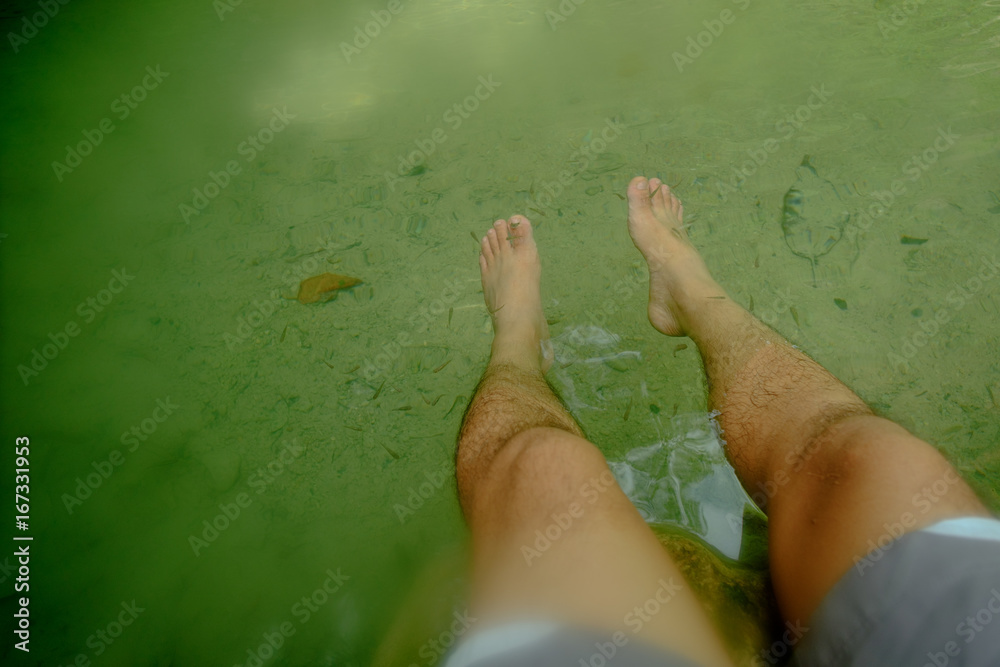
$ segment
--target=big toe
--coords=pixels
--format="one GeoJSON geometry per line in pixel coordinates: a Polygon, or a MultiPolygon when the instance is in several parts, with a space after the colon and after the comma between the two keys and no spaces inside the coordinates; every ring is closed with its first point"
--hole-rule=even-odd
{"type": "Polygon", "coordinates": [[[534,245],[533,228],[529,219],[522,215],[512,215],[507,225],[509,232],[509,236],[513,242],[513,246],[516,248],[527,245],[529,246],[534,245]]]}

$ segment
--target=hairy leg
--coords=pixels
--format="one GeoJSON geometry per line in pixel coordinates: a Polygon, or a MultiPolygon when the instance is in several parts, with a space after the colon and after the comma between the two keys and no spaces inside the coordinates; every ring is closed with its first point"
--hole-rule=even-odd
{"type": "Polygon", "coordinates": [[[532,427],[556,427],[579,436],[584,435],[547,384],[544,374],[551,362],[551,350],[540,297],[540,261],[529,220],[515,215],[510,222],[498,220],[482,239],[480,261],[485,299],[493,320],[495,334],[489,363],[466,412],[460,432],[456,464],[460,502],[467,515],[477,486],[484,480],[500,448],[515,435],[532,427]]]}
{"type": "Polygon", "coordinates": [[[945,518],[970,515],[989,516],[985,508],[937,450],[892,422],[874,415],[861,399],[827,371],[733,301],[714,280],[689,239],[682,223],[683,208],[664,183],[637,177],[629,186],[629,229],[635,243],[649,263],[651,277],[649,313],[651,324],[666,335],[689,335],[698,346],[708,375],[711,407],[718,411],[728,456],[745,488],[769,516],[772,579],[786,619],[806,621],[835,582],[897,524],[910,531],[945,518]],[[935,489],[948,489],[929,501],[935,489]]]}
{"type": "Polygon", "coordinates": [[[521,367],[513,363],[491,360],[476,390],[465,416],[460,433],[456,467],[461,505],[468,518],[477,487],[487,478],[491,467],[502,447],[514,436],[531,428],[553,427],[581,437],[583,433],[552,391],[538,368],[521,367]]]}
{"type": "Polygon", "coordinates": [[[457,457],[459,495],[473,538],[473,589],[471,613],[483,626],[524,618],[540,617],[638,639],[679,652],[706,665],[731,665],[714,630],[674,563],[615,481],[600,451],[588,441],[547,385],[543,373],[550,361],[544,343],[546,332],[538,293],[540,268],[529,221],[517,215],[509,221],[498,221],[483,240],[481,263],[485,299],[494,320],[495,335],[490,363],[466,414],[460,433],[457,457]]]}

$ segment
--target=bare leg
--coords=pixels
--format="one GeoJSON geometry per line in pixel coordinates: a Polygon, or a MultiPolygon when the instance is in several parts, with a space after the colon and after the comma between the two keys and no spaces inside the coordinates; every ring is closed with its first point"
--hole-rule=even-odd
{"type": "Polygon", "coordinates": [[[548,336],[539,296],[540,264],[529,220],[517,215],[509,221],[498,220],[483,240],[480,262],[485,300],[493,316],[495,335],[490,362],[461,427],[457,456],[459,498],[472,533],[474,554],[472,614],[483,626],[517,618],[539,616],[633,637],[682,653],[706,665],[730,665],[718,637],[673,562],[613,478],[600,451],[588,441],[547,385],[543,374],[550,361],[543,342],[548,336]]]}
{"type": "Polygon", "coordinates": [[[892,422],[874,415],[861,399],[828,372],[730,299],[712,278],[681,223],[683,208],[664,183],[639,177],[629,185],[629,232],[651,268],[649,318],[654,327],[667,335],[688,335],[697,343],[708,375],[711,407],[719,411],[728,456],[746,490],[768,512],[772,578],[783,614],[789,621],[806,621],[835,582],[893,526],[906,523],[909,531],[949,517],[989,515],[985,508],[937,450],[892,422]]]}
{"type": "Polygon", "coordinates": [[[544,374],[551,362],[547,327],[541,305],[540,286],[541,267],[529,220],[515,215],[509,223],[516,226],[510,230],[507,221],[498,220],[483,239],[480,257],[484,296],[493,319],[495,334],[489,364],[469,406],[460,433],[457,462],[459,498],[468,517],[476,489],[487,476],[490,467],[501,447],[515,435],[531,427],[555,427],[581,437],[583,433],[545,381],[544,374]]]}

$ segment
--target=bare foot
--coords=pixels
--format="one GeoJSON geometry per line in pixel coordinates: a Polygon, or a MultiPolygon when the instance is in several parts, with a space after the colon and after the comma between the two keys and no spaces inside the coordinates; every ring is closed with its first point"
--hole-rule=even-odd
{"type": "Polygon", "coordinates": [[[481,254],[479,258],[485,302],[492,317],[495,334],[491,360],[547,371],[552,362],[552,349],[547,325],[541,305],[540,288],[541,265],[530,222],[525,216],[515,215],[508,220],[497,220],[481,241],[481,254]]]}
{"type": "Polygon", "coordinates": [[[671,336],[687,335],[688,330],[685,314],[686,309],[703,307],[706,299],[727,298],[723,289],[714,281],[702,259],[690,241],[682,223],[683,207],[666,184],[655,178],[635,177],[628,186],[628,227],[631,238],[648,263],[650,275],[650,289],[648,315],[650,322],[658,331],[671,336]]]}

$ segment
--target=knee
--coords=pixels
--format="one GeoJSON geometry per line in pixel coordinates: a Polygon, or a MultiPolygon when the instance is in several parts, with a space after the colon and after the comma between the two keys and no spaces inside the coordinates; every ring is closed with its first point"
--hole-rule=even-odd
{"type": "Polygon", "coordinates": [[[550,480],[561,477],[570,476],[595,465],[606,466],[605,460],[598,448],[585,439],[560,429],[548,427],[534,427],[519,433],[509,440],[499,454],[494,466],[496,474],[513,476],[518,479],[535,479],[550,480]]]}
{"type": "Polygon", "coordinates": [[[902,430],[892,422],[870,414],[834,410],[816,420],[816,424],[806,430],[806,435],[797,446],[790,449],[775,468],[782,472],[795,475],[799,473],[818,474],[822,477],[824,473],[862,468],[871,464],[873,453],[883,446],[886,428],[902,430]]]}
{"type": "Polygon", "coordinates": [[[951,474],[953,470],[946,460],[936,449],[892,421],[873,415],[859,415],[834,425],[799,451],[792,468],[810,486],[848,488],[859,485],[879,484],[887,488],[909,488],[909,483],[951,474]]]}
{"type": "Polygon", "coordinates": [[[536,427],[524,431],[514,436],[505,444],[488,471],[483,490],[485,494],[494,498],[502,497],[504,504],[516,504],[519,500],[528,499],[534,505],[562,504],[576,501],[589,490],[604,488],[616,483],[603,455],[598,448],[585,439],[560,429],[547,427],[536,427]]]}

